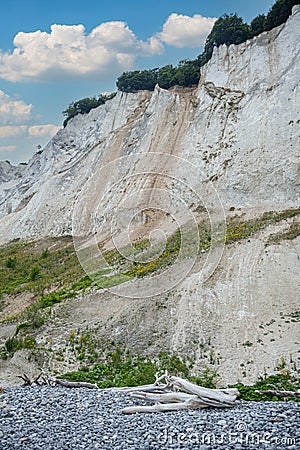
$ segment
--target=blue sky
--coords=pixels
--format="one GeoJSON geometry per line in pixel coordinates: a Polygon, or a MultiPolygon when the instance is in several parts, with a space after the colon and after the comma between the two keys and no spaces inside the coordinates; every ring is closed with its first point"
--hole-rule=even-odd
{"type": "Polygon", "coordinates": [[[103,1],[97,0],[73,1],[59,0],[11,0],[2,6],[0,23],[0,160],[7,159],[14,163],[25,161],[35,152],[38,145],[44,146],[62,124],[62,112],[72,101],[103,92],[114,91],[116,78],[125,70],[156,67],[170,63],[177,64],[180,59],[194,58],[202,51],[204,41],[216,18],[225,13],[236,13],[249,23],[257,14],[266,13],[273,4],[274,0],[210,0],[154,0],[150,1],[120,0],[103,1]]]}

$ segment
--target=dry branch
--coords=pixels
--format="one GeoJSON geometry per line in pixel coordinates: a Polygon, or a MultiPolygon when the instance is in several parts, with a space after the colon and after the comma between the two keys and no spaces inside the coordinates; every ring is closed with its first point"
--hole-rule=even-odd
{"type": "Polygon", "coordinates": [[[272,395],[282,397],[293,397],[300,398],[300,391],[287,391],[281,390],[283,391],[275,390],[256,390],[255,392],[262,395],[272,395]]]}
{"type": "MultiPolygon", "coordinates": [[[[186,380],[179,377],[169,377],[167,371],[162,375],[156,374],[156,379],[154,383],[140,386],[103,389],[102,392],[112,391],[115,392],[125,392],[130,394],[133,398],[156,403],[153,405],[144,405],[127,407],[122,410],[123,414],[142,413],[172,411],[212,407],[221,408],[234,406],[238,394],[238,390],[233,388],[229,389],[211,389],[198,386],[186,380]]],[[[23,386],[39,385],[60,386],[68,388],[78,388],[99,389],[96,384],[84,382],[72,382],[65,380],[54,378],[42,371],[36,378],[32,380],[25,374],[19,377],[24,381],[23,386]]],[[[300,397],[300,394],[286,391],[281,395],[290,396],[295,395],[300,397]]],[[[279,391],[261,391],[264,393],[275,393],[275,395],[280,395],[279,391]]]]}
{"type": "Polygon", "coordinates": [[[149,385],[145,385],[130,387],[120,387],[116,388],[116,387],[102,389],[102,391],[109,392],[109,391],[116,392],[122,392],[129,393],[137,391],[151,392],[154,393],[168,392],[172,392],[172,390],[169,385],[165,384],[158,384],[160,385],[152,384],[147,384],[149,385]]]}
{"type": "Polygon", "coordinates": [[[170,411],[185,410],[190,409],[205,408],[209,406],[203,403],[199,400],[188,400],[184,402],[176,403],[158,403],[154,405],[150,406],[135,406],[124,408],[121,413],[128,414],[138,413],[157,412],[163,412],[170,411]]]}
{"type": "Polygon", "coordinates": [[[134,392],[130,393],[131,397],[141,399],[141,400],[157,402],[162,403],[179,403],[184,402],[188,400],[195,399],[199,399],[197,398],[199,397],[184,393],[174,393],[176,392],[169,393],[165,393],[159,394],[136,391],[138,392],[134,392]]]}
{"type": "Polygon", "coordinates": [[[174,385],[174,386],[186,392],[197,395],[199,398],[204,399],[211,401],[214,400],[219,403],[223,404],[225,406],[231,406],[235,403],[236,395],[231,394],[227,394],[222,391],[198,386],[188,381],[178,377],[172,377],[170,378],[174,385]]]}
{"type": "Polygon", "coordinates": [[[70,382],[66,380],[58,379],[53,379],[53,382],[55,382],[57,386],[58,385],[68,388],[80,388],[95,389],[99,389],[97,385],[98,384],[94,384],[86,382],[70,382]]]}
{"type": "Polygon", "coordinates": [[[95,384],[84,382],[70,382],[66,380],[59,379],[53,378],[46,374],[42,371],[36,378],[32,380],[25,374],[19,376],[24,382],[22,386],[26,386],[37,385],[39,386],[46,385],[53,387],[59,385],[63,387],[70,388],[82,388],[95,389],[99,389],[97,385],[95,384]]]}

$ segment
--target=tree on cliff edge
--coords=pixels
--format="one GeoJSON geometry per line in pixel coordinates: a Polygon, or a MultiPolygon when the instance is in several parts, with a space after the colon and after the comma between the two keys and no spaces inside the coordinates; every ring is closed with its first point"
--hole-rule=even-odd
{"type": "Polygon", "coordinates": [[[280,25],[286,21],[291,13],[294,5],[299,5],[300,0],[277,0],[271,8],[268,13],[266,19],[265,30],[268,31],[275,27],[280,25]]]}
{"type": "Polygon", "coordinates": [[[211,57],[215,46],[217,47],[223,44],[229,45],[234,44],[239,44],[245,41],[251,37],[250,26],[242,21],[244,20],[236,14],[227,15],[229,14],[223,14],[215,23],[208,37],[207,37],[204,50],[205,60],[208,61],[211,57]]]}

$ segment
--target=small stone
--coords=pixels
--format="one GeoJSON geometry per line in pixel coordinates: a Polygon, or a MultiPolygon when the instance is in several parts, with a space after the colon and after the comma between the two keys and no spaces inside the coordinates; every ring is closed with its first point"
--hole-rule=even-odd
{"type": "Polygon", "coordinates": [[[222,419],[218,421],[217,424],[221,426],[225,426],[227,424],[226,420],[222,419]]]}

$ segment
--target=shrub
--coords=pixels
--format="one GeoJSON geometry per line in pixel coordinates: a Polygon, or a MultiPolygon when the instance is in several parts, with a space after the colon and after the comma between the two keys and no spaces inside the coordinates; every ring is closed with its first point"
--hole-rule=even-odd
{"type": "Polygon", "coordinates": [[[86,114],[90,112],[90,110],[96,108],[101,105],[105,104],[105,102],[112,99],[117,93],[112,93],[107,95],[101,94],[97,97],[84,98],[75,102],[73,102],[69,105],[67,109],[63,111],[63,115],[67,117],[64,119],[63,126],[65,127],[69,121],[71,119],[79,114],[86,114]]]}
{"type": "MultiPolygon", "coordinates": [[[[297,391],[300,387],[298,378],[292,376],[288,373],[284,374],[275,375],[260,377],[254,385],[250,386],[246,386],[241,383],[238,383],[232,386],[239,390],[239,396],[242,400],[253,401],[282,401],[285,399],[283,397],[260,394],[255,391],[260,390],[275,390],[273,389],[292,391],[297,391]]],[[[295,401],[299,401],[300,399],[296,399],[293,397],[287,397],[295,401]]]]}
{"type": "Polygon", "coordinates": [[[5,264],[7,268],[15,268],[16,266],[16,262],[17,262],[15,257],[10,257],[5,260],[5,264]]]}
{"type": "Polygon", "coordinates": [[[36,265],[32,266],[30,274],[30,280],[34,281],[38,278],[40,277],[41,273],[40,267],[36,265]]]}
{"type": "MultiPolygon", "coordinates": [[[[25,349],[29,349],[34,348],[34,347],[36,343],[35,339],[32,337],[28,336],[25,338],[18,338],[14,336],[15,337],[8,338],[5,343],[4,346],[4,350],[11,356],[18,350],[25,349]]],[[[2,356],[3,354],[3,348],[2,350],[2,356]]]]}

